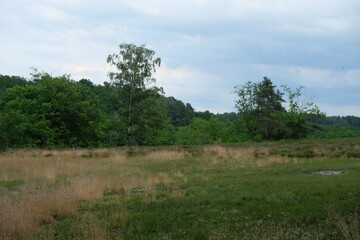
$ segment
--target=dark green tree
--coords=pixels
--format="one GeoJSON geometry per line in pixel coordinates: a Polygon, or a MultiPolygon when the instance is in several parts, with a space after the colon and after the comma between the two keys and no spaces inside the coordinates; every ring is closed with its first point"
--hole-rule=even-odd
{"type": "Polygon", "coordinates": [[[226,112],[222,113],[218,113],[214,116],[217,116],[215,117],[223,121],[233,122],[234,121],[240,118],[241,118],[241,114],[234,112],[226,112]]]}
{"type": "Polygon", "coordinates": [[[310,123],[311,119],[323,116],[318,107],[313,102],[300,99],[302,87],[297,88],[295,91],[286,86],[282,86],[283,91],[278,90],[268,77],[264,77],[263,81],[259,83],[248,82],[244,85],[235,87],[235,92],[239,98],[236,102],[236,106],[242,116],[239,123],[245,128],[249,137],[255,140],[259,140],[263,139],[270,140],[275,140],[285,138],[303,138],[315,131],[315,125],[310,123]],[[288,111],[284,108],[283,104],[285,95],[288,100],[288,111]]]}
{"type": "Polygon", "coordinates": [[[213,117],[215,117],[215,115],[208,110],[204,110],[206,111],[196,111],[194,115],[196,118],[200,118],[204,120],[209,120],[213,117]]]}
{"type": "Polygon", "coordinates": [[[6,90],[7,89],[16,86],[24,86],[30,83],[26,80],[26,79],[22,77],[16,76],[0,75],[0,96],[4,94],[6,90]]]}
{"type": "Polygon", "coordinates": [[[72,82],[69,75],[65,75],[58,77],[53,77],[46,73],[40,73],[35,84],[24,86],[16,86],[7,90],[5,94],[0,101],[0,111],[2,116],[0,119],[0,126],[2,133],[2,144],[6,147],[22,147],[26,146],[35,147],[60,146],[99,146],[103,134],[102,129],[103,118],[96,98],[89,87],[72,82]]]}
{"type": "Polygon", "coordinates": [[[239,98],[236,102],[236,106],[243,117],[244,124],[250,137],[255,139],[262,138],[268,140],[275,140],[283,138],[286,134],[286,126],[282,120],[282,116],[286,109],[281,105],[284,102],[283,95],[276,87],[268,77],[264,77],[262,82],[258,83],[254,83],[248,82],[244,85],[235,87],[235,92],[239,98]]]}
{"type": "Polygon", "coordinates": [[[194,110],[191,105],[191,104],[187,103],[185,104],[181,101],[176,99],[173,97],[168,97],[164,99],[167,105],[167,116],[171,119],[171,123],[176,127],[189,125],[194,117],[194,110]]]}

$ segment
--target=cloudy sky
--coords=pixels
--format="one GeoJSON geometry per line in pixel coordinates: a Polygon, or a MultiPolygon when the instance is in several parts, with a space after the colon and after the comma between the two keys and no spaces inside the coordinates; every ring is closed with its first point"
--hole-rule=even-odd
{"type": "Polygon", "coordinates": [[[259,82],[266,75],[278,86],[285,84],[293,88],[300,85],[304,86],[304,97],[312,99],[328,115],[360,115],[360,0],[354,0],[202,0],[101,0],[0,0],[0,74],[29,77],[31,66],[58,76],[69,72],[73,79],[89,78],[93,82],[100,84],[109,80],[107,74],[109,67],[106,60],[108,54],[117,52],[119,43],[146,44],[148,48],[156,50],[156,56],[162,58],[162,65],[156,73],[157,85],[162,86],[167,96],[173,96],[185,102],[191,103],[196,110],[208,109],[214,112],[235,111],[234,105],[235,95],[230,93],[235,85],[243,84],[248,81],[259,82]]]}

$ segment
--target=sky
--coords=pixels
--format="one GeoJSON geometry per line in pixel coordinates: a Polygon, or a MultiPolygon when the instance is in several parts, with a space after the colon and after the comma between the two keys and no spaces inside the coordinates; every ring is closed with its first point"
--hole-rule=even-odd
{"type": "Polygon", "coordinates": [[[156,52],[155,57],[162,58],[162,64],[154,75],[157,80],[156,85],[164,88],[165,94],[191,104],[197,111],[209,110],[216,113],[235,111],[236,95],[232,93],[235,86],[244,84],[248,81],[259,82],[266,76],[278,87],[285,84],[294,89],[300,85],[305,87],[301,101],[314,101],[326,115],[351,115],[360,116],[360,0],[354,0],[201,0],[101,0],[0,0],[0,74],[30,77],[30,66],[57,76],[69,73],[75,81],[85,77],[98,85],[109,80],[107,74],[111,67],[106,63],[107,55],[119,52],[119,44],[124,43],[144,44],[156,52]]]}

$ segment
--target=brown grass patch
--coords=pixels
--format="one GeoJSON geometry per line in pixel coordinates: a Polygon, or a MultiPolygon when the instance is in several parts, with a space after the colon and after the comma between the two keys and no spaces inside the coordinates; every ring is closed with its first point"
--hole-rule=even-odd
{"type": "Polygon", "coordinates": [[[0,196],[0,237],[4,239],[11,239],[16,236],[25,236],[30,237],[36,232],[41,225],[52,222],[54,216],[61,215],[69,215],[74,214],[77,210],[77,203],[74,195],[66,190],[57,190],[59,191],[47,192],[43,191],[35,192],[25,192],[18,196],[9,197],[5,196],[0,196]]]}
{"type": "Polygon", "coordinates": [[[45,151],[37,150],[30,151],[24,150],[20,150],[0,155],[0,181],[27,180],[42,178],[49,180],[54,180],[58,177],[71,176],[77,176],[87,172],[92,172],[102,170],[111,163],[119,165],[125,163],[126,159],[124,152],[113,149],[99,149],[97,150],[76,150],[75,153],[71,150],[58,151],[58,150],[45,151]]]}
{"type": "Polygon", "coordinates": [[[213,145],[215,146],[210,146],[204,147],[203,156],[208,157],[214,157],[222,159],[246,160],[250,160],[254,159],[258,157],[262,157],[269,156],[270,152],[268,148],[255,148],[251,147],[247,148],[228,148],[221,146],[213,145]]]}
{"type": "Polygon", "coordinates": [[[104,192],[112,188],[113,184],[113,183],[110,179],[102,178],[88,178],[84,179],[74,179],[71,184],[69,188],[71,190],[78,200],[94,200],[102,197],[104,192]]]}
{"type": "MultiPolygon", "coordinates": [[[[122,192],[130,195],[135,188],[142,188],[152,189],[153,185],[161,182],[166,183],[170,181],[168,176],[163,175],[145,174],[143,170],[139,168],[138,161],[126,158],[126,152],[122,149],[98,149],[96,150],[67,150],[61,151],[21,150],[8,152],[0,154],[0,182],[23,181],[27,183],[21,188],[11,192],[4,187],[0,193],[0,239],[5,238],[15,239],[20,238],[31,239],[41,226],[52,222],[55,216],[76,214],[79,200],[94,200],[102,197],[105,192],[122,192]]],[[[89,219],[90,229],[84,239],[105,239],[100,228],[95,228],[96,223],[95,219],[89,219]]],[[[42,232],[42,234],[51,236],[51,230],[42,232]]]]}
{"type": "Polygon", "coordinates": [[[174,151],[164,150],[160,150],[158,151],[154,151],[147,153],[144,157],[143,155],[142,159],[147,160],[168,161],[173,160],[179,160],[183,159],[189,155],[185,152],[174,151]]]}
{"type": "Polygon", "coordinates": [[[210,146],[204,147],[202,158],[206,161],[210,161],[211,164],[217,164],[224,163],[231,164],[228,166],[235,167],[241,167],[252,166],[256,164],[256,159],[259,157],[268,157],[270,154],[268,148],[251,148],[253,147],[245,148],[228,148],[221,146],[214,145],[216,146],[210,146]]]}
{"type": "Polygon", "coordinates": [[[266,158],[267,159],[257,161],[257,166],[263,167],[278,164],[286,164],[287,162],[287,157],[277,156],[270,156],[266,158]]]}

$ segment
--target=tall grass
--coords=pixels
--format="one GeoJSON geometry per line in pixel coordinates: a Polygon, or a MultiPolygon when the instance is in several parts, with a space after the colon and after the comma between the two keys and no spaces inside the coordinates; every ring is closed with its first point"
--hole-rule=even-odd
{"type": "Polygon", "coordinates": [[[359,217],[356,211],[353,215],[350,215],[345,217],[339,213],[333,210],[332,212],[333,218],[335,218],[336,225],[340,230],[344,239],[347,240],[360,240],[360,228],[359,217]]]}
{"type": "Polygon", "coordinates": [[[26,190],[19,196],[12,196],[12,197],[4,195],[0,196],[0,238],[5,239],[17,236],[31,237],[37,230],[39,226],[52,222],[54,216],[63,215],[71,215],[76,213],[78,204],[77,203],[74,194],[65,189],[49,192],[42,191],[32,192],[27,192],[26,190]]]}
{"type": "MultiPolygon", "coordinates": [[[[79,150],[75,152],[71,150],[57,151],[21,150],[0,154],[0,182],[9,183],[0,189],[0,238],[30,238],[38,231],[40,226],[50,223],[58,216],[73,215],[77,213],[79,201],[83,200],[90,201],[101,198],[106,192],[121,192],[125,194],[129,194],[139,189],[152,190],[154,185],[161,183],[167,184],[171,181],[168,175],[162,173],[149,175],[138,167],[145,160],[152,161],[178,160],[184,157],[184,153],[180,153],[168,151],[149,152],[143,159],[131,158],[126,157],[126,149],[102,149],[98,150],[79,150]],[[23,186],[18,187],[8,186],[13,182],[24,182],[23,186]]],[[[94,217],[87,216],[83,229],[88,228],[89,232],[83,234],[85,239],[106,239],[102,229],[94,217]]]]}

